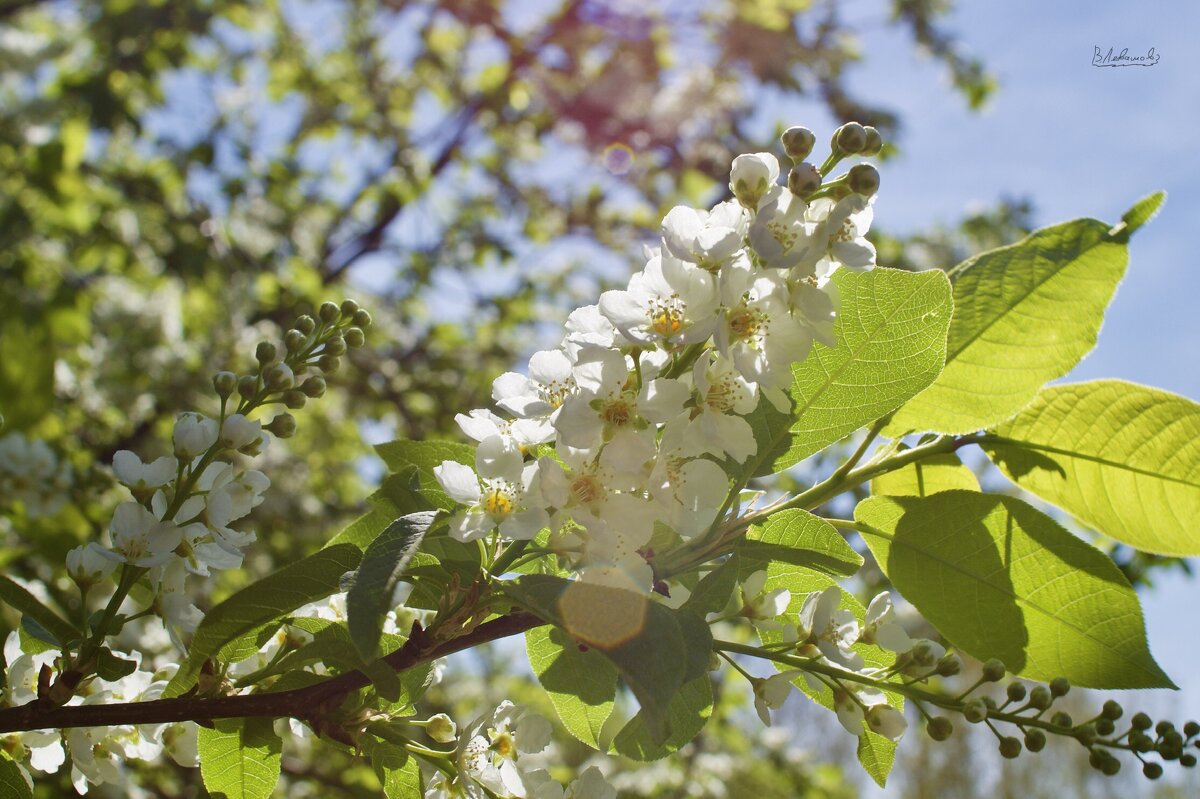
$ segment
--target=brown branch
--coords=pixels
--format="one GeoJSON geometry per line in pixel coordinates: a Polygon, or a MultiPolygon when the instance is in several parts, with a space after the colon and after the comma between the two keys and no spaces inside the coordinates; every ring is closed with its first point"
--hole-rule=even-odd
{"type": "MultiPolygon", "coordinates": [[[[184,697],[129,703],[65,706],[54,706],[40,700],[19,706],[0,709],[0,733],[41,729],[170,723],[185,721],[210,721],[215,719],[259,717],[277,718],[288,717],[309,721],[317,721],[324,711],[331,709],[347,694],[369,684],[369,678],[360,671],[352,671],[303,688],[288,691],[204,698],[184,697]]],[[[381,660],[399,673],[426,662],[488,642],[520,633],[545,624],[540,618],[526,612],[515,612],[484,623],[470,633],[432,647],[418,629],[402,647],[381,660]]]]}

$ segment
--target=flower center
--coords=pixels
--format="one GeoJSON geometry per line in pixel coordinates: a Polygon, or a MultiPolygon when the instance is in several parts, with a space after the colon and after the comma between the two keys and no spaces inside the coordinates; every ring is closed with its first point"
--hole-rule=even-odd
{"type": "Polygon", "coordinates": [[[571,494],[577,502],[583,505],[592,505],[601,500],[605,495],[605,490],[603,485],[595,475],[585,474],[576,477],[572,482],[570,488],[571,494]]]}
{"type": "Polygon", "coordinates": [[[497,486],[489,489],[484,495],[482,505],[485,512],[494,517],[505,517],[512,513],[514,506],[514,500],[510,492],[503,487],[497,486]]]}
{"type": "Polygon", "coordinates": [[[651,329],[661,337],[668,338],[680,332],[684,324],[684,311],[686,306],[676,293],[667,298],[656,297],[650,299],[647,311],[651,329]]]}
{"type": "Polygon", "coordinates": [[[764,315],[743,305],[739,310],[733,313],[728,320],[729,329],[734,338],[743,340],[753,338],[758,335],[766,320],[764,315]]]}
{"type": "Polygon", "coordinates": [[[632,423],[636,415],[636,410],[629,401],[622,397],[605,402],[602,407],[600,415],[604,422],[615,427],[625,427],[632,423]]]}
{"type": "Polygon", "coordinates": [[[568,396],[575,392],[576,386],[574,379],[569,377],[564,380],[556,380],[539,386],[538,391],[541,399],[546,402],[554,409],[559,408],[568,396]]]}

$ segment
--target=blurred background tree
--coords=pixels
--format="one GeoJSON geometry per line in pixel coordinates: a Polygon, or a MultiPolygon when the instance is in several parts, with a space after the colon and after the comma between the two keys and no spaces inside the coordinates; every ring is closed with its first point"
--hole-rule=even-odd
{"type": "MultiPolygon", "coordinates": [[[[845,80],[860,59],[854,26],[837,3],[817,0],[455,0],[301,0],[256,3],[4,0],[0,2],[0,406],[10,431],[45,441],[65,464],[72,502],[48,516],[18,506],[0,521],[4,566],[15,574],[49,576],[68,548],[101,534],[119,494],[107,469],[115,450],[131,448],[147,459],[163,453],[175,415],[185,409],[211,410],[210,375],[248,365],[254,345],[325,299],[353,296],[375,315],[370,338],[318,407],[302,413],[299,434],[269,454],[273,488],[250,520],[260,539],[246,566],[258,574],[317,547],[360,510],[377,470],[366,441],[457,435],[453,413],[489,404],[491,378],[558,337],[564,313],[629,275],[668,209],[679,202],[707,206],[723,198],[732,155],[776,147],[747,133],[783,98],[818,100],[838,119],[876,125],[893,156],[903,144],[903,125],[881,98],[853,94],[845,80]]],[[[742,702],[729,699],[683,762],[693,775],[710,774],[734,796],[846,797],[857,792],[835,772],[795,756],[785,735],[768,739],[749,757],[742,702]]],[[[1030,227],[1028,202],[1005,200],[955,226],[900,240],[873,232],[885,266],[948,268],[967,254],[1016,239],[1030,227]]],[[[879,15],[944,65],[951,90],[978,109],[995,82],[946,30],[950,4],[936,0],[893,0],[879,15]]],[[[289,796],[368,796],[377,790],[369,770],[337,757],[311,763],[298,754],[285,762],[289,796]]],[[[718,795],[675,765],[624,786],[629,797],[718,795]]],[[[153,793],[183,796],[200,792],[198,774],[163,766],[140,781],[153,793]]],[[[433,693],[429,702],[462,712],[470,698],[433,693]]],[[[521,700],[518,687],[496,684],[488,692],[521,700]]],[[[64,782],[38,786],[42,796],[67,795],[64,782]]],[[[805,120],[771,119],[777,131],[805,120]]]]}

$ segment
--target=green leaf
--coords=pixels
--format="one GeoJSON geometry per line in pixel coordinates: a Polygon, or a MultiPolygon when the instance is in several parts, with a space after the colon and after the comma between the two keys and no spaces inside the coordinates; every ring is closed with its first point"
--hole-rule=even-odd
{"type": "Polygon", "coordinates": [[[8,577],[0,575],[0,599],[19,611],[28,619],[34,621],[53,638],[53,642],[60,645],[80,639],[79,633],[73,626],[54,611],[46,606],[25,588],[8,577]]]}
{"type": "Polygon", "coordinates": [[[342,576],[356,567],[361,557],[360,551],[350,543],[321,550],[297,562],[290,564],[237,592],[208,612],[200,623],[193,637],[188,659],[182,665],[163,693],[164,698],[178,696],[191,687],[204,661],[221,653],[228,644],[274,620],[306,604],[326,597],[339,591],[342,576]]]}
{"type": "Polygon", "coordinates": [[[432,470],[446,460],[456,461],[474,467],[475,459],[475,448],[465,444],[448,441],[413,441],[401,439],[375,446],[375,450],[392,472],[403,472],[414,469],[421,495],[436,508],[448,510],[454,508],[456,504],[441,488],[432,470]]]}
{"type": "Polygon", "coordinates": [[[1000,658],[1011,672],[1043,682],[1062,675],[1078,686],[1098,688],[1174,687],[1149,654],[1139,601],[1122,573],[1109,558],[1065,530],[1051,518],[1016,498],[956,490],[925,497],[872,497],[860,503],[854,513],[862,535],[883,570],[896,587],[948,640],[977,659],[1000,658]]]}
{"type": "Polygon", "coordinates": [[[97,675],[102,679],[109,681],[117,681],[137,670],[137,662],[119,657],[106,647],[102,647],[98,653],[98,660],[96,668],[97,675]]]}
{"type": "Polygon", "coordinates": [[[952,313],[950,286],[945,274],[937,270],[915,273],[881,268],[863,273],[841,270],[833,278],[841,297],[836,326],[837,346],[832,348],[816,343],[809,357],[793,366],[793,422],[785,428],[781,423],[782,414],[763,403],[747,418],[756,434],[758,452],[744,463],[745,477],[778,472],[818,452],[853,431],[888,414],[932,383],[939,373],[946,358],[946,337],[952,313]]]}
{"type": "Polygon", "coordinates": [[[683,609],[702,617],[707,614],[720,612],[728,605],[735,591],[740,572],[739,555],[735,552],[721,564],[706,574],[695,587],[684,604],[683,609]]]}
{"type": "Polygon", "coordinates": [[[658,743],[651,737],[642,712],[638,713],[622,728],[613,741],[612,750],[620,755],[644,762],[660,759],[676,752],[696,737],[713,713],[713,693],[709,676],[705,674],[686,682],[672,699],[667,710],[669,719],[670,733],[665,741],[658,743]]]}
{"type": "Polygon", "coordinates": [[[789,509],[771,515],[763,525],[753,525],[736,549],[743,560],[757,565],[743,567],[743,572],[767,567],[771,563],[788,564],[824,574],[844,577],[856,574],[864,560],[831,524],[803,510],[789,509]]]}
{"type": "Polygon", "coordinates": [[[1112,234],[1117,240],[1127,241],[1131,234],[1156,216],[1166,198],[1166,191],[1159,191],[1140,200],[1122,216],[1122,222],[1113,229],[1112,234]]]}
{"type": "Polygon", "coordinates": [[[274,790],[280,774],[282,741],[274,731],[272,718],[249,718],[245,719],[224,719],[215,721],[213,728],[200,727],[198,734],[198,745],[201,773],[205,787],[214,799],[268,799],[274,790]]]}
{"type": "Polygon", "coordinates": [[[1200,406],[1192,400],[1164,391],[1112,379],[1044,388],[1026,409],[988,434],[981,445],[1003,472],[1022,488],[1070,512],[1081,521],[1115,539],[1147,552],[1178,556],[1200,555],[1200,406]]]}
{"type": "Polygon", "coordinates": [[[884,432],[895,437],[908,431],[932,431],[955,434],[976,431],[1009,418],[1027,404],[1045,383],[1068,373],[1094,347],[1105,310],[1126,270],[1128,234],[1149,217],[1148,206],[1158,206],[1151,198],[1126,213],[1127,223],[1115,229],[1095,219],[1080,219],[1040,230],[1018,243],[981,254],[953,269],[955,314],[950,330],[946,367],[935,383],[897,412],[884,432]]]}
{"type": "Polygon", "coordinates": [[[4,799],[33,799],[32,790],[21,770],[6,754],[0,754],[0,796],[4,799]]]}
{"type": "MultiPolygon", "coordinates": [[[[897,743],[868,729],[864,721],[863,726],[864,733],[859,736],[856,754],[863,769],[881,788],[886,786],[887,778],[893,766],[897,743]]],[[[902,710],[902,703],[897,694],[885,692],[891,705],[902,710]]]]}
{"type": "Polygon", "coordinates": [[[394,743],[367,735],[361,737],[360,741],[364,752],[370,760],[372,767],[382,786],[386,799],[422,799],[424,789],[422,783],[419,765],[415,758],[410,757],[405,749],[394,743]]]}
{"type": "MultiPolygon", "coordinates": [[[[979,478],[953,453],[942,453],[927,457],[896,470],[876,477],[871,482],[871,494],[876,495],[901,496],[927,496],[944,491],[957,489],[962,490],[980,491],[979,478]]],[[[908,447],[902,445],[897,452],[904,452],[908,447]]]]}
{"type": "Polygon", "coordinates": [[[376,654],[384,620],[388,612],[394,607],[393,594],[407,566],[416,554],[424,536],[436,518],[436,512],[426,511],[407,515],[396,520],[367,547],[347,597],[348,628],[354,645],[362,657],[370,659],[376,654]]]}
{"type": "Polygon", "coordinates": [[[565,728],[583,743],[599,750],[601,729],[613,710],[618,678],[616,667],[599,651],[574,641],[559,627],[545,626],[526,631],[525,638],[530,665],[547,694],[565,728]]]}
{"type": "MultiPolygon", "coordinates": [[[[702,633],[689,624],[687,636],[679,619],[683,617],[638,592],[580,581],[570,581],[547,575],[530,575],[503,583],[504,590],[514,601],[541,618],[563,629],[570,637],[595,649],[610,661],[638,700],[651,738],[656,742],[666,741],[669,731],[669,704],[684,682],[698,675],[691,673],[697,660],[690,652],[702,648],[711,649],[711,641],[706,624],[702,633]]],[[[708,655],[704,655],[705,668],[708,655]]]]}

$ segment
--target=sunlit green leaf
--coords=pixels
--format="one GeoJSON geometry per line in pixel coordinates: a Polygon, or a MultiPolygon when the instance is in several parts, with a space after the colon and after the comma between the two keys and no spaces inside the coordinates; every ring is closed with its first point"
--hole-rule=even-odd
{"type": "Polygon", "coordinates": [[[198,745],[201,774],[206,788],[214,799],[269,799],[280,776],[282,741],[274,730],[272,718],[249,718],[216,720],[212,728],[204,727],[199,728],[198,745]]]}

